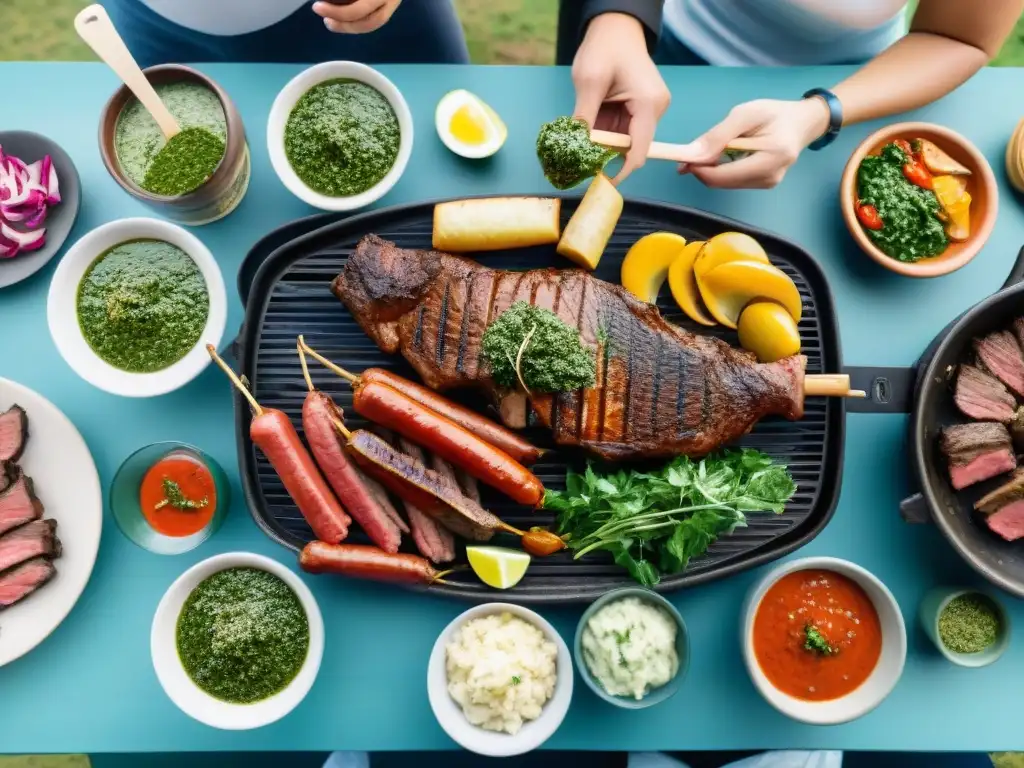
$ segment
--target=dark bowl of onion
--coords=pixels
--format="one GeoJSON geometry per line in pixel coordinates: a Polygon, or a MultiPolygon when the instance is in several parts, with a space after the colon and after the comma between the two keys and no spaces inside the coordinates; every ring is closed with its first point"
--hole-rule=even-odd
{"type": "Polygon", "coordinates": [[[224,471],[214,459],[199,449],[184,443],[168,441],[150,444],[134,452],[120,466],[111,485],[110,504],[114,518],[122,532],[134,543],[153,553],[169,555],[190,551],[208,539],[220,527],[230,505],[230,484],[224,471]]]}
{"type": "Polygon", "coordinates": [[[104,165],[116,182],[128,193],[168,219],[190,226],[206,224],[227,216],[238,206],[247,191],[251,170],[250,155],[241,116],[226,91],[213,80],[196,69],[179,64],[165,64],[146,68],[144,73],[181,128],[181,133],[167,140],[150,114],[124,85],[118,89],[104,107],[99,125],[99,146],[104,165]]]}

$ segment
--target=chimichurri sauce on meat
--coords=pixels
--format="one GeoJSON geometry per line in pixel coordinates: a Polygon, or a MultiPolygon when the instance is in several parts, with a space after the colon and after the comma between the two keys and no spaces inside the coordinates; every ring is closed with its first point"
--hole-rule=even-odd
{"type": "Polygon", "coordinates": [[[884,146],[879,155],[865,157],[858,170],[858,205],[870,205],[876,209],[883,223],[880,229],[864,229],[875,245],[892,258],[905,262],[912,262],[939,255],[945,251],[950,242],[939,215],[941,206],[934,192],[911,183],[903,174],[903,166],[912,160],[895,142],[884,146]]]}

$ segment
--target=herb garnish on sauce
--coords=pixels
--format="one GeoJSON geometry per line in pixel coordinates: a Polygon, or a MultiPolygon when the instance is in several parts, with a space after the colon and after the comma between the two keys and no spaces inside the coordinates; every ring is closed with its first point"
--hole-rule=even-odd
{"type": "Polygon", "coordinates": [[[546,178],[555,188],[563,190],[574,187],[600,172],[610,160],[618,154],[591,141],[589,127],[583,119],[563,116],[543,125],[538,135],[536,146],[537,154],[546,178]]]}
{"type": "Polygon", "coordinates": [[[830,656],[838,652],[838,649],[829,644],[827,638],[812,624],[808,622],[804,628],[805,642],[804,640],[803,648],[808,651],[823,656],[830,656]]]}
{"type": "Polygon", "coordinates": [[[553,312],[533,306],[525,301],[517,301],[488,326],[482,339],[482,352],[491,369],[491,374],[497,384],[510,389],[521,388],[528,392],[545,393],[570,391],[593,386],[596,376],[596,364],[593,352],[582,345],[579,332],[564,322],[553,312]]]}
{"type": "Polygon", "coordinates": [[[690,560],[703,554],[718,537],[746,524],[746,512],[771,512],[779,515],[797,488],[786,468],[754,449],[725,450],[696,462],[681,455],[659,470],[647,472],[624,468],[610,474],[598,474],[590,464],[582,475],[570,469],[566,475],[566,491],[547,490],[543,506],[556,513],[557,532],[564,535],[576,559],[594,550],[605,550],[639,582],[647,587],[657,584],[663,574],[682,573],[690,560]]]}
{"type": "Polygon", "coordinates": [[[157,510],[169,505],[177,510],[196,509],[201,509],[207,507],[209,503],[208,496],[198,501],[187,498],[178,483],[168,478],[164,478],[162,482],[165,498],[154,506],[157,510]]]}

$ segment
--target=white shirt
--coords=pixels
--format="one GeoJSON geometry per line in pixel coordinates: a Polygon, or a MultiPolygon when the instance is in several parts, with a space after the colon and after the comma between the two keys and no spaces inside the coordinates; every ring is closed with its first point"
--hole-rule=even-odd
{"type": "Polygon", "coordinates": [[[312,5],[311,0],[140,0],[157,13],[175,24],[206,34],[222,36],[242,35],[266,28],[283,20],[305,5],[312,5]]]}
{"type": "Polygon", "coordinates": [[[880,53],[903,35],[906,29],[905,10],[906,0],[666,0],[664,10],[664,27],[685,45],[713,65],[754,66],[812,65],[862,62],[880,53]]]}

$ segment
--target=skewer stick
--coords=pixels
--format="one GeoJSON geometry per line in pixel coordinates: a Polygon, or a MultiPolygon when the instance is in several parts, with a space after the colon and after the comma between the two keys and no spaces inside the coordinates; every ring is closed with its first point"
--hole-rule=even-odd
{"type": "Polygon", "coordinates": [[[337,417],[332,416],[331,419],[332,423],[335,428],[346,440],[350,440],[352,438],[352,434],[337,417]]]}
{"type": "Polygon", "coordinates": [[[866,393],[862,390],[850,390],[850,375],[842,374],[811,374],[804,377],[804,397],[815,396],[832,396],[858,398],[866,398],[866,393]]]}
{"type": "Polygon", "coordinates": [[[309,390],[311,392],[315,391],[308,368],[304,350],[304,340],[302,335],[299,335],[297,341],[297,350],[300,360],[301,369],[309,390]]]}
{"type": "Polygon", "coordinates": [[[351,384],[357,384],[361,378],[357,375],[353,374],[338,366],[317,352],[305,342],[303,336],[299,336],[299,342],[300,348],[309,354],[319,362],[337,375],[345,379],[351,384]]]}
{"type": "Polygon", "coordinates": [[[245,385],[236,374],[220,357],[217,353],[215,347],[211,344],[206,344],[207,350],[213,360],[225,373],[234,385],[243,395],[248,401],[252,409],[256,416],[261,416],[264,412],[262,408],[245,385]]]}
{"type": "MultiPolygon", "coordinates": [[[[698,159],[695,148],[693,144],[676,144],[655,141],[651,143],[646,156],[650,159],[655,159],[686,163],[693,162],[698,159]]],[[[608,148],[615,149],[628,150],[631,145],[631,137],[627,134],[601,130],[591,130],[590,139],[595,143],[608,148]]],[[[761,148],[756,145],[756,140],[742,137],[733,140],[725,148],[729,150],[740,151],[756,151],[761,148]]]]}

